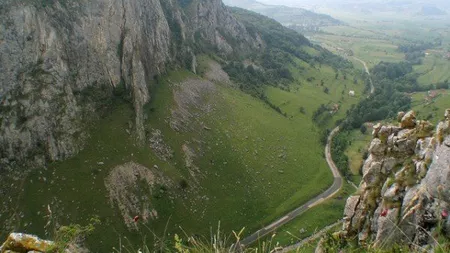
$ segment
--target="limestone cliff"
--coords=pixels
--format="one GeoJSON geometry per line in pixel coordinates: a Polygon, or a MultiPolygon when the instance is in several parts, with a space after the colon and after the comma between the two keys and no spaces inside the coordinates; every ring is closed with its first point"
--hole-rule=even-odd
{"type": "Polygon", "coordinates": [[[135,130],[138,141],[144,139],[142,108],[151,98],[149,87],[156,76],[173,67],[187,67],[195,72],[195,54],[209,50],[225,56],[258,49],[264,46],[258,35],[250,35],[244,26],[231,15],[220,0],[191,0],[187,1],[173,0],[82,0],[78,1],[56,0],[6,0],[0,2],[0,169],[18,164],[23,166],[25,161],[32,166],[45,164],[46,161],[62,160],[74,155],[81,149],[86,138],[86,124],[110,103],[113,97],[126,97],[135,107],[135,130]]]}
{"type": "Polygon", "coordinates": [[[400,126],[387,125],[383,126],[379,124],[374,127],[373,134],[373,140],[369,149],[370,154],[363,167],[363,179],[359,187],[358,194],[348,198],[344,213],[344,221],[343,230],[339,235],[347,239],[357,237],[362,246],[368,243],[375,247],[389,248],[396,244],[409,245],[412,249],[420,247],[433,247],[436,241],[435,237],[442,235],[446,236],[450,235],[450,221],[448,213],[450,206],[450,110],[447,110],[444,121],[440,122],[435,132],[433,125],[429,122],[416,120],[414,112],[405,113],[399,113],[400,126]]]}

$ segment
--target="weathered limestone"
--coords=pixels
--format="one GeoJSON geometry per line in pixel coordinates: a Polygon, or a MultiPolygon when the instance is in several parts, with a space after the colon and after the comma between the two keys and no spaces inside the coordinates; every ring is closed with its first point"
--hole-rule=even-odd
{"type": "Polygon", "coordinates": [[[417,246],[435,243],[429,236],[439,222],[450,229],[450,222],[448,216],[450,209],[450,144],[450,121],[450,110],[446,110],[446,120],[438,125],[435,134],[432,124],[426,121],[416,121],[415,112],[399,113],[400,127],[377,124],[374,128],[372,141],[369,150],[370,154],[363,167],[363,178],[358,191],[359,195],[350,197],[347,202],[344,214],[344,222],[342,234],[349,237],[357,235],[361,242],[374,241],[374,247],[388,248],[396,244],[410,244],[414,242],[417,246]],[[428,232],[417,228],[418,227],[427,228],[428,232]]]}

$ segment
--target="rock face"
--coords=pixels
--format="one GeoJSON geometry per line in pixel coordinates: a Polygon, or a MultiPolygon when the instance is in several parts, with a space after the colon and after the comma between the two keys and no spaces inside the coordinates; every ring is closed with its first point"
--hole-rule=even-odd
{"type": "Polygon", "coordinates": [[[435,240],[431,236],[436,232],[449,233],[446,229],[438,232],[438,227],[445,227],[448,223],[448,212],[450,208],[450,154],[450,138],[448,128],[450,121],[449,114],[439,125],[435,133],[429,122],[415,120],[415,112],[409,112],[401,116],[400,127],[378,125],[374,131],[374,138],[370,147],[370,154],[363,167],[363,180],[359,186],[358,195],[350,197],[347,202],[344,214],[344,224],[341,236],[349,238],[356,236],[362,244],[370,241],[374,241],[374,247],[388,248],[396,244],[403,244],[423,246],[433,244],[435,240]]]}
{"type": "Polygon", "coordinates": [[[98,115],[113,97],[125,97],[134,105],[136,138],[143,143],[145,139],[143,107],[151,97],[148,88],[156,76],[165,72],[167,66],[189,66],[195,72],[195,49],[189,45],[201,45],[225,56],[232,54],[257,50],[265,45],[257,35],[250,35],[244,26],[231,15],[220,0],[196,0],[188,1],[166,0],[83,0],[77,1],[55,0],[44,4],[39,1],[27,1],[5,0],[0,2],[0,169],[29,161],[29,165],[41,165],[47,161],[61,160],[72,156],[80,150],[86,137],[85,122],[98,115]]]}

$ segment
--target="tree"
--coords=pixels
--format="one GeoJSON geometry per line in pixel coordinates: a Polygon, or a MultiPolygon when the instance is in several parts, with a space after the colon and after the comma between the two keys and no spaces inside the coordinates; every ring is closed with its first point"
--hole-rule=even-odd
{"type": "Polygon", "coordinates": [[[363,123],[360,128],[360,130],[362,134],[366,134],[367,130],[367,128],[363,123]]]}
{"type": "Polygon", "coordinates": [[[306,114],[305,108],[302,106],[299,108],[299,112],[303,114],[306,114]]]}
{"type": "Polygon", "coordinates": [[[323,89],[324,93],[329,94],[329,89],[330,88],[326,87],[323,89]]]}

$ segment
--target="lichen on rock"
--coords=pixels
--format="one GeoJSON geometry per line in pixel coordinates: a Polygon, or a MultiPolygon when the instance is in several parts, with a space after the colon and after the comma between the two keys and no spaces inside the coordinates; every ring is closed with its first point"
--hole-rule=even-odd
{"type": "Polygon", "coordinates": [[[358,191],[359,195],[350,197],[347,202],[344,213],[344,224],[341,234],[347,238],[351,238],[357,235],[361,244],[373,241],[373,247],[388,248],[396,244],[412,244],[420,246],[428,245],[433,247],[434,241],[430,236],[439,224],[446,225],[448,217],[441,217],[441,212],[448,212],[450,207],[450,145],[444,144],[450,141],[450,120],[449,116],[450,110],[446,110],[445,121],[438,124],[435,132],[430,122],[416,120],[414,112],[399,113],[400,127],[377,124],[374,128],[373,134],[374,138],[369,149],[370,154],[363,167],[363,178],[358,191]]]}

